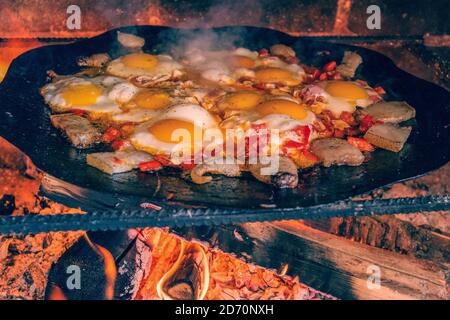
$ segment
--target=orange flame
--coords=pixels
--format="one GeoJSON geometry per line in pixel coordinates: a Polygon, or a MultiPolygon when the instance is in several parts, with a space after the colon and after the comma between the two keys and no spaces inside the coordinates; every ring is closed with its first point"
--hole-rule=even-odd
{"type": "Polygon", "coordinates": [[[194,289],[194,296],[195,300],[203,300],[209,288],[210,276],[208,259],[204,248],[199,243],[187,242],[183,240],[180,240],[181,249],[178,258],[171,268],[164,275],[157,284],[157,293],[160,298],[166,300],[173,300],[174,298],[167,291],[165,287],[170,280],[172,276],[174,276],[179,269],[189,268],[188,264],[192,263],[197,265],[197,269],[202,273],[198,276],[201,278],[199,288],[194,289]],[[195,254],[199,256],[199,258],[194,258],[195,254]]]}
{"type": "Polygon", "coordinates": [[[86,234],[84,236],[86,240],[92,249],[103,258],[104,264],[104,268],[106,281],[105,292],[105,299],[112,300],[114,296],[114,288],[116,280],[117,274],[117,270],[114,258],[110,252],[105,248],[99,245],[94,243],[90,240],[86,234]]]}
{"type": "Polygon", "coordinates": [[[52,285],[51,292],[49,296],[49,300],[68,300],[61,289],[56,285],[52,285]]]}
{"type": "Polygon", "coordinates": [[[42,43],[36,40],[10,40],[0,43],[0,82],[2,81],[8,69],[11,62],[18,56],[23,53],[32,49],[43,45],[42,43]]]}

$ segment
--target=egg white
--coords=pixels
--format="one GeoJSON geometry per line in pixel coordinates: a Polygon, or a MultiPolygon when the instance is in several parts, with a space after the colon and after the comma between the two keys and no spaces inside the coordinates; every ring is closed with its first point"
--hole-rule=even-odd
{"type": "Polygon", "coordinates": [[[171,76],[175,73],[183,73],[183,66],[168,55],[156,55],[157,63],[154,67],[149,69],[132,67],[126,65],[123,61],[123,56],[118,58],[114,60],[109,63],[106,69],[107,73],[112,75],[123,78],[127,78],[135,76],[145,76],[154,77],[167,76],[171,76]]]}

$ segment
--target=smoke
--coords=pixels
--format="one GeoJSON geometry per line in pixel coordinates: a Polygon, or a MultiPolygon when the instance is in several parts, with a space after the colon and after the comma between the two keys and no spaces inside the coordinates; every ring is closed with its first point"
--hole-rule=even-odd
{"type": "Polygon", "coordinates": [[[204,14],[198,14],[194,17],[192,14],[176,24],[182,30],[162,32],[159,37],[162,51],[170,52],[176,57],[183,56],[186,52],[190,52],[194,50],[205,51],[227,50],[236,47],[236,43],[243,38],[242,30],[224,31],[216,32],[207,28],[237,25],[260,25],[264,12],[261,1],[253,0],[242,0],[235,2],[222,2],[211,6],[204,14]]]}

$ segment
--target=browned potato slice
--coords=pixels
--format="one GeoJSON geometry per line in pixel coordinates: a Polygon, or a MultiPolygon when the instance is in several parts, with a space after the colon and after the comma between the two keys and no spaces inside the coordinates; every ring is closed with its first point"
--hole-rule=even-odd
{"type": "Polygon", "coordinates": [[[412,128],[410,127],[400,127],[394,124],[385,123],[383,124],[377,124],[371,127],[366,133],[364,137],[368,142],[378,147],[395,152],[399,152],[403,147],[411,132],[412,128]]]}
{"type": "Polygon", "coordinates": [[[153,159],[150,155],[144,152],[136,151],[126,152],[119,151],[115,152],[108,152],[96,153],[88,154],[86,158],[87,164],[100,170],[108,174],[112,175],[117,173],[121,173],[130,171],[138,167],[140,163],[150,161],[153,159]]]}
{"type": "Polygon", "coordinates": [[[342,64],[337,67],[336,69],[342,76],[351,78],[354,77],[356,71],[359,66],[363,61],[361,56],[358,54],[354,52],[348,51],[346,51],[342,60],[342,64]]]}
{"type": "Polygon", "coordinates": [[[411,119],[415,117],[415,109],[405,102],[401,101],[391,101],[389,102],[379,102],[369,106],[361,111],[362,113],[371,115],[375,120],[379,120],[386,123],[399,123],[411,119]]]}
{"type": "Polygon", "coordinates": [[[278,188],[293,188],[297,187],[298,183],[298,169],[295,163],[290,158],[286,157],[279,157],[279,166],[277,172],[271,175],[265,175],[261,174],[261,169],[267,166],[259,164],[250,164],[246,166],[246,169],[258,180],[265,183],[273,185],[278,188]]]}
{"type": "Polygon", "coordinates": [[[287,58],[291,57],[295,57],[296,55],[295,51],[291,48],[285,45],[281,44],[275,44],[277,45],[273,45],[270,49],[270,52],[272,55],[279,56],[287,58]]]}
{"type": "Polygon", "coordinates": [[[50,117],[52,125],[58,129],[64,131],[66,135],[70,140],[73,146],[80,148],[86,148],[100,141],[101,133],[95,126],[91,124],[89,120],[83,117],[69,113],[65,114],[51,115],[50,117]]]}
{"type": "Polygon", "coordinates": [[[334,164],[338,165],[342,165],[357,166],[361,165],[365,158],[361,151],[357,148],[349,144],[346,140],[334,138],[325,138],[313,141],[311,145],[311,150],[322,162],[325,167],[329,167],[334,164]]]}
{"type": "Polygon", "coordinates": [[[145,39],[141,37],[131,34],[125,33],[118,31],[117,34],[117,38],[119,43],[123,46],[127,48],[134,49],[138,49],[144,46],[145,43],[145,39]]]}

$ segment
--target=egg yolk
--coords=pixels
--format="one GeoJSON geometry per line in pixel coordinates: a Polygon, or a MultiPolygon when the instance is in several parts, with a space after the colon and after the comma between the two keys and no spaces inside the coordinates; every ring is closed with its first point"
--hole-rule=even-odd
{"type": "MultiPolygon", "coordinates": [[[[166,119],[157,122],[148,128],[148,132],[152,134],[156,139],[162,142],[175,144],[181,142],[184,144],[188,143],[188,138],[190,139],[191,146],[191,150],[194,150],[194,145],[196,141],[203,139],[203,132],[202,128],[198,127],[194,123],[182,120],[174,119],[166,119]],[[177,141],[174,136],[175,136],[175,131],[180,129],[180,130],[184,129],[189,133],[189,137],[184,137],[177,141]]],[[[182,135],[185,133],[180,131],[180,134],[182,135]]]]}
{"type": "Polygon", "coordinates": [[[73,84],[64,89],[62,96],[65,101],[72,106],[83,106],[95,104],[99,96],[102,95],[102,89],[94,84],[90,83],[83,83],[81,84],[73,84]]]}
{"type": "Polygon", "coordinates": [[[126,66],[131,68],[150,69],[154,68],[158,63],[158,60],[156,56],[150,54],[140,53],[136,53],[134,54],[130,54],[122,58],[122,61],[126,66]]]}
{"type": "Polygon", "coordinates": [[[243,110],[252,109],[262,101],[263,97],[259,92],[253,91],[241,91],[243,92],[238,92],[227,95],[223,101],[224,106],[226,109],[237,110],[243,110]]]}
{"type": "Polygon", "coordinates": [[[295,79],[290,71],[279,68],[270,67],[272,68],[267,68],[261,69],[256,71],[255,76],[257,80],[261,82],[272,83],[276,82],[285,83],[288,85],[296,85],[300,83],[302,81],[299,79],[295,79]]]}
{"type": "Polygon", "coordinates": [[[232,66],[239,68],[239,67],[242,68],[252,69],[255,65],[255,64],[254,60],[248,57],[244,56],[237,55],[233,55],[227,58],[227,62],[232,66]]]}
{"type": "Polygon", "coordinates": [[[149,109],[159,109],[167,107],[170,103],[170,97],[168,93],[163,92],[141,91],[136,94],[136,95],[133,99],[137,106],[142,108],[149,109]]]}
{"type": "Polygon", "coordinates": [[[345,98],[349,100],[354,101],[360,99],[368,99],[368,94],[364,89],[357,85],[351,82],[345,81],[331,81],[326,85],[325,90],[332,96],[345,98]]]}
{"type": "Polygon", "coordinates": [[[257,112],[263,116],[274,114],[281,114],[286,115],[294,119],[301,120],[305,119],[307,115],[307,111],[304,106],[298,104],[292,101],[281,99],[273,100],[264,102],[257,107],[257,112]]]}

